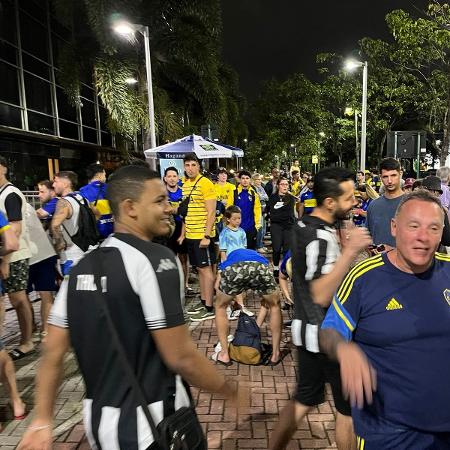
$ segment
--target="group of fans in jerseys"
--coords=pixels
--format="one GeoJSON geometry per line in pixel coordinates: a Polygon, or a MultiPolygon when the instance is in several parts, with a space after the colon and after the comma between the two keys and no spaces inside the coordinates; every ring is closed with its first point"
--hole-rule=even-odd
{"type": "MultiPolygon", "coordinates": [[[[84,423],[90,447],[102,449],[161,449],[127,377],[110,332],[114,326],[156,424],[184,406],[193,405],[187,383],[239,402],[247,394],[241,387],[223,378],[213,365],[231,366],[228,323],[239,315],[255,315],[245,302],[247,289],[261,296],[258,326],[268,317],[272,349],[266,364],[273,367],[281,363],[282,300],[294,306],[290,340],[298,349],[297,387],[270,436],[270,449],[285,449],[300,422],[311,409],[324,401],[325,382],[331,385],[336,411],[336,441],[338,449],[450,449],[450,389],[446,376],[450,371],[450,271],[448,210],[450,169],[444,167],[422,180],[404,179],[399,162],[391,157],[380,161],[379,174],[350,171],[339,167],[324,168],[314,175],[301,172],[297,161],[284,177],[275,168],[266,184],[260,174],[242,170],[229,180],[225,168],[211,176],[202,171],[201,163],[194,154],[185,155],[183,175],[174,166],[166,169],[162,180],[143,163],[122,167],[110,176],[100,199],[98,187],[106,182],[96,173],[85,191],[76,191],[71,173],[59,172],[53,183],[57,207],[48,213],[45,203],[36,213],[45,221],[45,211],[51,216],[49,230],[64,278],[48,318],[43,355],[37,379],[36,414],[18,449],[46,449],[51,445],[53,409],[62,373],[64,355],[72,345],[86,385],[84,423]],[[214,320],[220,344],[208,358],[198,352],[185,323],[214,320]],[[94,217],[99,240],[100,225],[114,224],[114,231],[96,248],[88,222],[94,217]],[[197,295],[188,283],[190,270],[198,274],[199,294],[184,307],[184,299],[197,295]],[[105,318],[103,302],[107,303],[112,324],[105,318]],[[272,261],[268,260],[269,242],[272,248],[272,261]]],[[[10,381],[11,400],[16,418],[26,415],[25,407],[10,381]]],[[[8,221],[4,222],[2,255],[19,250],[17,240],[8,241],[8,221]]],[[[4,368],[12,364],[3,350],[4,368]]],[[[9,275],[23,271],[23,267],[11,268],[9,275]]],[[[26,356],[30,350],[19,346],[17,350],[26,356]]]]}

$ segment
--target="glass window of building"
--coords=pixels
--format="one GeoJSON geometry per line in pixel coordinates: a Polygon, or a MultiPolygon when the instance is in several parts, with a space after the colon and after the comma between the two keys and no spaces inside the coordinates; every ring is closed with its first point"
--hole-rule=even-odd
{"type": "Polygon", "coordinates": [[[64,91],[60,86],[56,86],[56,94],[57,98],[58,114],[60,118],[71,121],[77,122],[77,114],[76,107],[70,104],[66,95],[64,91]]]}
{"type": "Polygon", "coordinates": [[[83,141],[86,142],[97,144],[97,131],[98,130],[83,126],[83,141]]]}
{"type": "Polygon", "coordinates": [[[39,78],[27,73],[24,73],[27,108],[28,108],[51,115],[53,115],[51,98],[50,83],[47,82],[39,78]]]}
{"type": "Polygon", "coordinates": [[[21,112],[20,108],[8,105],[0,102],[0,124],[3,125],[12,127],[17,128],[22,128],[21,112]]]}
{"type": "Polygon", "coordinates": [[[46,13],[46,1],[24,0],[19,0],[19,7],[26,12],[35,19],[40,22],[44,24],[47,22],[46,13]]]}
{"type": "Polygon", "coordinates": [[[72,139],[79,140],[79,136],[78,125],[79,124],[59,119],[60,136],[62,137],[72,139]]]}
{"type": "Polygon", "coordinates": [[[0,61],[0,101],[11,103],[16,105],[20,105],[19,89],[18,76],[18,69],[14,66],[8,64],[4,62],[0,61]]]}
{"type": "Polygon", "coordinates": [[[81,109],[82,115],[82,120],[83,126],[90,126],[88,127],[96,128],[95,110],[95,104],[92,102],[84,98],[81,98],[82,105],[81,109]]]}
{"type": "Polygon", "coordinates": [[[10,0],[0,0],[0,38],[4,39],[16,45],[16,25],[15,10],[13,2],[10,0]]]}
{"type": "Polygon", "coordinates": [[[53,117],[38,113],[34,112],[28,111],[28,122],[30,131],[34,131],[42,133],[54,135],[54,121],[53,117]]]}
{"type": "Polygon", "coordinates": [[[17,48],[12,45],[0,39],[0,59],[2,59],[11,63],[12,64],[16,65],[17,63],[17,48]]]}
{"type": "Polygon", "coordinates": [[[21,9],[20,14],[20,22],[21,30],[26,30],[26,32],[21,32],[21,42],[23,50],[24,50],[48,63],[48,36],[47,29],[42,24],[31,18],[31,17],[21,9]]]}
{"type": "Polygon", "coordinates": [[[25,70],[31,73],[39,76],[48,80],[49,80],[50,76],[50,67],[46,63],[42,62],[28,54],[23,51],[22,56],[23,66],[25,70]]]}

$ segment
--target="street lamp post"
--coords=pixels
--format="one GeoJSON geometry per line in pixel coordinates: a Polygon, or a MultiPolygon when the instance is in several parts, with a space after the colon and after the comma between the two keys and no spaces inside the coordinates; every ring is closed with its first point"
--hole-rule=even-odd
{"type": "MultiPolygon", "coordinates": [[[[150,148],[156,148],[155,115],[154,110],[153,87],[152,80],[151,57],[150,51],[149,30],[148,26],[138,24],[134,24],[126,22],[119,22],[113,26],[114,31],[130,40],[134,38],[135,33],[138,32],[142,34],[144,38],[146,70],[146,76],[148,96],[149,132],[150,130],[150,148]]],[[[152,160],[152,165],[156,167],[156,161],[152,160]]]]}
{"type": "Polygon", "coordinates": [[[348,60],[345,66],[346,70],[351,71],[359,67],[363,67],[363,83],[362,106],[361,136],[360,161],[360,170],[364,172],[366,164],[366,153],[367,131],[367,108],[368,86],[368,65],[367,61],[361,62],[360,61],[348,60]]]}

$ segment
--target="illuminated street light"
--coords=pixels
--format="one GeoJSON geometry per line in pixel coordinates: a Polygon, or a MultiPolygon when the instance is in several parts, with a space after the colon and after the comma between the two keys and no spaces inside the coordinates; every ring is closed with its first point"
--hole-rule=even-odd
{"type": "MultiPolygon", "coordinates": [[[[124,21],[120,21],[113,24],[113,29],[116,33],[130,41],[135,41],[135,33],[138,32],[142,34],[144,38],[147,82],[148,98],[148,107],[150,135],[150,148],[156,148],[155,118],[153,93],[152,76],[150,51],[149,30],[148,26],[138,25],[140,24],[134,24],[124,21]]],[[[156,161],[152,160],[152,165],[156,167],[156,161]]]]}
{"type": "Polygon", "coordinates": [[[134,39],[135,33],[137,31],[135,27],[131,24],[127,22],[118,22],[113,26],[113,30],[118,34],[122,36],[130,39],[134,39]]]}
{"type": "Polygon", "coordinates": [[[344,66],[345,70],[350,71],[350,72],[356,69],[356,68],[363,67],[363,83],[362,106],[362,114],[361,137],[360,170],[364,172],[366,163],[366,152],[367,130],[367,100],[368,92],[367,94],[368,80],[368,65],[367,61],[364,62],[352,60],[348,60],[344,66]]]}
{"type": "Polygon", "coordinates": [[[319,131],[319,136],[323,138],[324,136],[325,138],[325,132],[321,131],[320,133],[319,131]]]}
{"type": "Polygon", "coordinates": [[[139,82],[138,81],[138,80],[132,77],[130,77],[125,79],[126,84],[133,85],[139,82]]]}

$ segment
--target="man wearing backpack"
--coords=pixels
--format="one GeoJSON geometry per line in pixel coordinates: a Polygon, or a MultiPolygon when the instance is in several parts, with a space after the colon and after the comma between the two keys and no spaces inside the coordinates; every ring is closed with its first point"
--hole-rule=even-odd
{"type": "MultiPolygon", "coordinates": [[[[26,200],[22,192],[7,179],[8,163],[4,157],[0,157],[0,211],[5,214],[12,228],[19,240],[19,249],[11,254],[9,258],[3,258],[0,268],[1,276],[3,280],[3,292],[8,294],[10,301],[17,313],[21,336],[19,346],[10,352],[10,356],[15,360],[23,358],[34,351],[34,345],[32,341],[32,310],[26,292],[28,280],[29,266],[28,261],[32,254],[26,223],[26,200]]],[[[3,313],[4,307],[2,303],[0,319],[3,325],[3,313]]]]}
{"type": "Polygon", "coordinates": [[[113,219],[108,201],[106,198],[106,175],[104,167],[101,164],[93,163],[86,168],[86,173],[90,183],[80,188],[80,194],[90,202],[92,208],[95,210],[98,217],[97,223],[98,231],[103,239],[109,236],[113,231],[113,219]]]}
{"type": "Polygon", "coordinates": [[[77,263],[88,249],[90,245],[97,245],[99,237],[96,225],[95,217],[89,206],[88,200],[83,197],[79,193],[74,191],[78,181],[77,175],[71,171],[61,171],[55,175],[53,185],[56,195],[61,197],[58,201],[55,212],[53,216],[50,228],[54,243],[55,250],[60,255],[60,265],[61,271],[64,276],[68,274],[71,267],[77,263]]]}
{"type": "Polygon", "coordinates": [[[251,176],[250,172],[244,170],[239,172],[240,183],[235,190],[231,191],[227,203],[228,206],[233,205],[238,206],[241,210],[242,221],[240,226],[244,229],[247,239],[247,248],[249,249],[256,250],[256,243],[257,231],[261,226],[261,205],[259,197],[254,189],[251,185],[251,176]]]}

